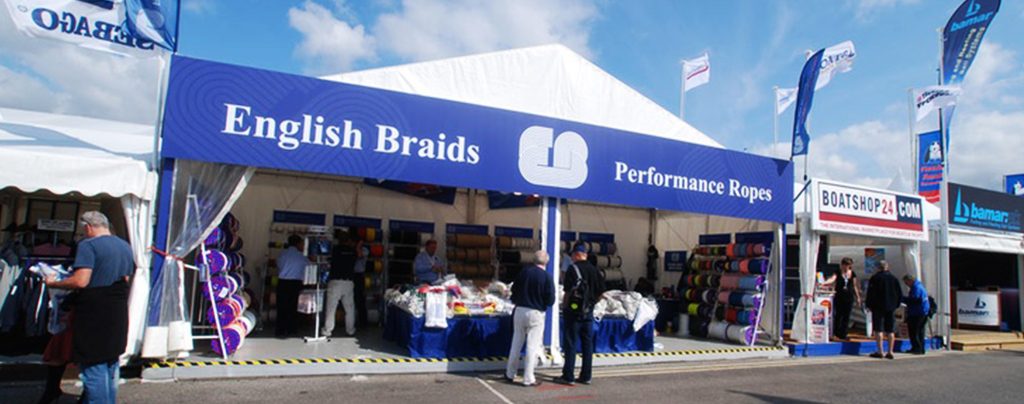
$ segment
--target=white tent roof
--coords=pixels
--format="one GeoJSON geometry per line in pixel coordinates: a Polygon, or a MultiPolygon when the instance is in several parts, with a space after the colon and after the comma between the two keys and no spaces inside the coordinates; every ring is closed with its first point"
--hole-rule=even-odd
{"type": "Polygon", "coordinates": [[[561,45],[546,45],[517,49],[326,76],[322,79],[348,83],[550,117],[720,148],[720,144],[573,51],[561,45]]]}
{"type": "Polygon", "coordinates": [[[118,197],[129,194],[151,200],[155,190],[155,175],[147,170],[147,162],[152,159],[154,134],[152,126],[64,115],[0,108],[0,182],[0,187],[15,187],[27,192],[45,190],[58,194],[76,192],[88,196],[103,194],[118,197]]]}

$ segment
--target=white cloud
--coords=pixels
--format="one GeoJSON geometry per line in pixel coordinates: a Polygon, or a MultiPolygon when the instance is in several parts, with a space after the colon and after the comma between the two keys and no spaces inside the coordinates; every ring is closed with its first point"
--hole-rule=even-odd
{"type": "Polygon", "coordinates": [[[877,14],[882,12],[887,9],[895,8],[899,6],[917,4],[921,0],[853,0],[846,3],[854,8],[856,18],[861,21],[866,21],[871,19],[877,14]]]}
{"type": "MultiPolygon", "coordinates": [[[[886,188],[901,169],[905,176],[911,171],[909,137],[907,130],[877,121],[869,121],[847,127],[835,133],[829,133],[812,137],[810,145],[810,158],[807,171],[811,177],[822,178],[880,188],[886,188]]],[[[789,158],[790,142],[776,144],[775,155],[781,158],[789,158]]],[[[794,172],[798,181],[804,174],[802,157],[798,157],[794,172]]],[[[754,153],[765,155],[772,155],[771,146],[762,146],[755,149],[754,153]]]]}
{"type": "Polygon", "coordinates": [[[1021,136],[1021,128],[1024,128],[1024,112],[1003,113],[994,111],[969,115],[955,121],[951,128],[950,161],[951,177],[953,181],[991,189],[1000,189],[1002,176],[1007,174],[1024,172],[1024,159],[1021,155],[1024,150],[1024,136],[1021,136]]]}
{"type": "Polygon", "coordinates": [[[598,9],[588,0],[572,0],[476,1],[472,0],[403,0],[401,9],[381,15],[376,23],[374,32],[383,48],[403,59],[418,61],[549,43],[561,43],[586,56],[594,54],[588,47],[590,25],[598,16],[598,9]]]}
{"type": "Polygon", "coordinates": [[[212,13],[217,9],[215,0],[181,0],[181,6],[184,11],[186,11],[198,14],[212,13]]]}
{"type": "Polygon", "coordinates": [[[16,30],[5,6],[0,13],[0,49],[4,50],[4,61],[0,80],[11,79],[13,88],[4,88],[0,93],[0,105],[12,108],[38,110],[149,124],[154,124],[157,114],[157,85],[160,69],[159,62],[156,58],[140,59],[118,56],[100,51],[81,48],[74,45],[49,39],[30,38],[16,30]],[[32,75],[17,72],[31,71],[32,75]]]}
{"type": "MultiPolygon", "coordinates": [[[[351,23],[339,19],[328,9],[311,1],[306,1],[301,8],[289,8],[289,24],[304,36],[296,51],[298,55],[313,64],[308,70],[312,73],[333,73],[350,70],[355,63],[365,60],[371,61],[376,59],[375,42],[373,36],[367,33],[365,27],[355,22],[351,23]]],[[[339,1],[334,4],[337,11],[347,18],[352,19],[343,2],[339,1]]]]}
{"type": "Polygon", "coordinates": [[[985,108],[998,108],[1008,105],[1020,105],[1023,101],[1018,94],[1024,79],[1024,67],[1017,59],[1017,53],[996,42],[983,42],[964,80],[963,86],[964,90],[960,103],[961,107],[980,109],[985,108]]]}

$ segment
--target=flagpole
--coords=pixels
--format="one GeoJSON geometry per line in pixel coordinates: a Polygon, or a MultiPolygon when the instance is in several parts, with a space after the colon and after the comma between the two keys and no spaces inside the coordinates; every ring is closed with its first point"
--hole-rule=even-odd
{"type": "Polygon", "coordinates": [[[917,154],[919,150],[915,133],[915,123],[916,119],[915,114],[915,108],[913,92],[913,88],[908,88],[908,117],[909,127],[911,164],[912,172],[915,178],[913,182],[913,188],[915,195],[919,193],[919,182],[920,176],[918,164],[919,162],[919,157],[917,154]]]}
{"type": "Polygon", "coordinates": [[[776,150],[777,152],[778,136],[778,117],[777,119],[779,113],[778,108],[778,86],[773,86],[774,101],[773,112],[773,133],[772,154],[773,158],[777,156],[776,150]]]}
{"type": "MultiPolygon", "coordinates": [[[[950,159],[949,148],[950,142],[947,138],[947,134],[944,127],[949,122],[944,122],[943,115],[943,109],[939,107],[938,111],[940,142],[942,149],[943,156],[942,161],[943,172],[942,181],[947,181],[949,174],[950,159]]],[[[937,79],[938,85],[944,85],[944,77],[943,54],[944,50],[943,37],[943,28],[937,28],[938,50],[938,75],[937,79]]]]}
{"type": "Polygon", "coordinates": [[[681,67],[682,71],[680,76],[682,80],[681,86],[680,99],[679,116],[681,120],[685,121],[685,103],[686,83],[686,79],[685,66],[686,62],[683,60],[681,67]]]}

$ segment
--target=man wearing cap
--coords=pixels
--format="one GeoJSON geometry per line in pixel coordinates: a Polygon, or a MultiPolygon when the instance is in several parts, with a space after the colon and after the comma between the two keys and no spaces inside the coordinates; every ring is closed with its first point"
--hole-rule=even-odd
{"type": "Polygon", "coordinates": [[[88,211],[82,215],[80,223],[87,237],[78,244],[72,276],[58,282],[54,275],[47,278],[44,283],[50,288],[78,290],[74,298],[74,319],[72,325],[72,358],[79,366],[84,391],[82,401],[86,403],[115,403],[119,377],[119,356],[123,353],[127,343],[129,279],[134,272],[135,264],[132,249],[127,242],[111,234],[108,217],[97,211],[88,211]]]}
{"type": "Polygon", "coordinates": [[[582,358],[582,368],[578,380],[584,384],[590,384],[592,376],[593,336],[593,307],[604,291],[604,280],[598,269],[588,262],[587,245],[580,242],[573,247],[572,263],[564,275],[563,292],[564,292],[562,314],[564,321],[562,347],[564,355],[564,364],[561,376],[554,381],[571,386],[578,379],[574,376],[577,347],[575,342],[579,341],[582,358]],[[572,297],[579,293],[579,299],[572,297]]]}

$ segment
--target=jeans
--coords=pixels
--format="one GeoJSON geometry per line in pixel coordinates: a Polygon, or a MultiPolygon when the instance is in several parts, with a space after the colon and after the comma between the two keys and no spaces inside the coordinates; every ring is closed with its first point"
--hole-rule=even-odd
{"type": "Polygon", "coordinates": [[[925,353],[925,348],[924,338],[925,330],[925,326],[927,323],[927,318],[924,316],[908,316],[906,320],[911,344],[911,352],[916,353],[925,353]]]}
{"type": "Polygon", "coordinates": [[[345,313],[345,330],[347,335],[351,335],[355,334],[355,324],[356,316],[354,300],[354,285],[351,280],[329,280],[325,306],[325,319],[323,331],[323,336],[330,336],[334,329],[335,325],[335,316],[339,300],[341,300],[345,313]]]}
{"type": "Polygon", "coordinates": [[[564,354],[564,364],[562,374],[563,379],[570,381],[577,380],[574,376],[576,356],[577,349],[576,344],[577,338],[580,341],[582,358],[582,368],[580,374],[579,380],[584,381],[590,381],[592,376],[592,358],[594,349],[593,342],[594,333],[593,328],[594,323],[592,318],[578,319],[568,315],[564,320],[564,333],[562,341],[562,347],[564,354]]]}
{"type": "Polygon", "coordinates": [[[101,404],[111,404],[116,403],[116,395],[118,387],[119,375],[119,360],[113,360],[115,361],[105,362],[81,366],[80,377],[83,383],[83,403],[90,404],[94,403],[101,404]]]}
{"type": "Polygon", "coordinates": [[[536,383],[534,370],[538,361],[540,353],[543,348],[543,339],[545,320],[545,312],[524,307],[517,307],[514,312],[513,324],[514,330],[513,338],[506,370],[506,376],[511,379],[515,377],[519,364],[524,341],[526,345],[526,358],[524,368],[524,384],[530,385],[536,383]]]}

